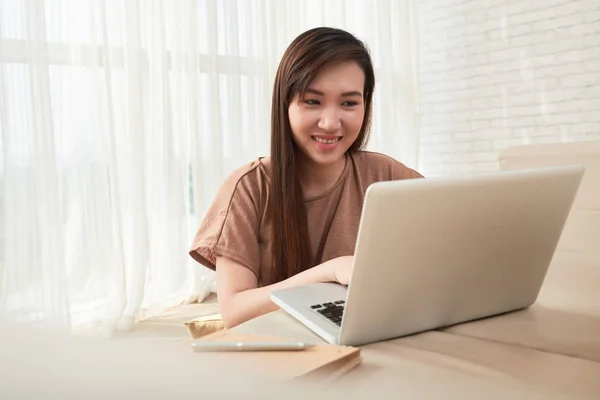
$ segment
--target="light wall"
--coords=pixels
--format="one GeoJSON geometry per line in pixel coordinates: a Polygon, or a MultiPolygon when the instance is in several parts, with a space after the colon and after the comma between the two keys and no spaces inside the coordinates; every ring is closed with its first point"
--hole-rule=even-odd
{"type": "Polygon", "coordinates": [[[600,140],[600,0],[502,0],[417,0],[419,25],[420,111],[421,146],[420,160],[422,172],[429,176],[488,171],[497,169],[498,152],[504,148],[530,143],[600,140]]]}

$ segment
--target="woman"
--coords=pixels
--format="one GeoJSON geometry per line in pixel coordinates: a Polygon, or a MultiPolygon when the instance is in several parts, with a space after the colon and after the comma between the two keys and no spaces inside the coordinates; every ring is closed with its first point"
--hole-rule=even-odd
{"type": "Polygon", "coordinates": [[[347,285],[350,278],[352,258],[357,235],[364,195],[369,185],[378,181],[417,178],[423,176],[398,161],[381,154],[364,151],[369,133],[374,85],[374,72],[370,56],[363,43],[347,32],[331,28],[315,28],[302,34],[291,43],[283,56],[276,75],[272,101],[271,134],[271,154],[240,168],[227,178],[198,230],[190,254],[200,263],[216,271],[219,305],[225,326],[231,327],[278,308],[270,300],[270,291],[277,289],[319,282],[336,282],[347,285]]]}

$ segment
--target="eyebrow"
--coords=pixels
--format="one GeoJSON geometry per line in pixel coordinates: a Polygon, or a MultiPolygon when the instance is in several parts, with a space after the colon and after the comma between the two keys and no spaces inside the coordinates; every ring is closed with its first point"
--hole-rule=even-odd
{"type": "MultiPolygon", "coordinates": [[[[345,92],[341,94],[341,97],[347,97],[358,96],[362,97],[362,93],[358,91],[348,91],[350,92],[345,92]]],[[[321,96],[324,96],[324,93],[318,90],[310,88],[309,88],[304,92],[309,93],[310,93],[321,96]]]]}

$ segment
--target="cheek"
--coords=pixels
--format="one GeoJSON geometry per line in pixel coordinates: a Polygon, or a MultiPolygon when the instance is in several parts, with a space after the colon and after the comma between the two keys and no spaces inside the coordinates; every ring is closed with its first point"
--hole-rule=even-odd
{"type": "Polygon", "coordinates": [[[362,126],[363,121],[364,117],[364,112],[355,112],[357,113],[353,113],[347,121],[349,127],[351,131],[358,135],[359,132],[362,126]]]}
{"type": "Polygon", "coordinates": [[[308,116],[296,107],[289,107],[288,115],[293,134],[296,136],[303,134],[306,130],[310,128],[310,124],[308,116]]]}
{"type": "Polygon", "coordinates": [[[301,118],[298,111],[296,107],[292,106],[290,106],[288,110],[288,116],[290,124],[291,127],[294,132],[297,130],[299,125],[301,121],[301,118]]]}

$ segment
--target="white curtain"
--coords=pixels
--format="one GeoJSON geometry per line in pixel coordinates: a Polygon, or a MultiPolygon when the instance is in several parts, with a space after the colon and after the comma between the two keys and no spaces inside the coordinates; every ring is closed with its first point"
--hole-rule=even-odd
{"type": "Polygon", "coordinates": [[[214,273],[198,266],[187,254],[194,232],[224,177],[242,163],[269,152],[269,121],[271,86],[280,56],[293,38],[310,27],[325,25],[345,28],[364,39],[371,48],[377,76],[373,134],[370,150],[385,152],[416,168],[417,164],[418,134],[412,1],[308,0],[0,0],[0,174],[1,184],[0,309],[2,315],[61,329],[90,328],[109,334],[178,304],[205,299],[213,287],[214,273]]]}

